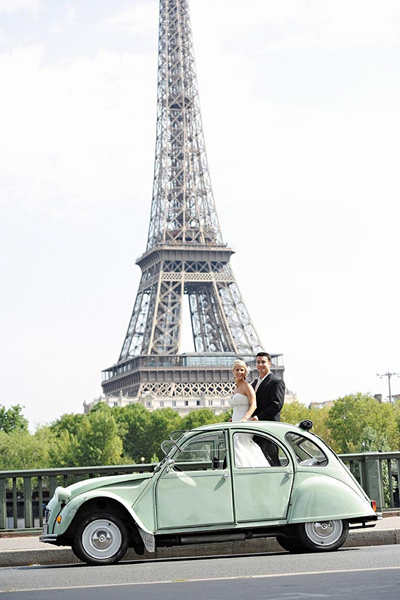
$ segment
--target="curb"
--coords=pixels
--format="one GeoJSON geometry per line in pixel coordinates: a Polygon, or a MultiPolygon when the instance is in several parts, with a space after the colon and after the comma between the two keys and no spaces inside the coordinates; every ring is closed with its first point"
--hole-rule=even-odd
{"type": "MultiPolygon", "coordinates": [[[[122,562],[161,559],[173,559],[218,556],[226,556],[255,553],[285,552],[274,538],[259,538],[245,541],[226,542],[218,543],[189,545],[158,549],[154,554],[146,553],[140,557],[132,550],[128,550],[122,562]]],[[[0,567],[38,566],[53,565],[82,564],[73,553],[70,548],[62,547],[50,547],[46,546],[42,549],[28,549],[0,551],[0,567]]],[[[378,530],[356,530],[350,531],[349,536],[343,548],[348,548],[360,546],[371,546],[400,544],[400,529],[382,529],[378,530]]]]}

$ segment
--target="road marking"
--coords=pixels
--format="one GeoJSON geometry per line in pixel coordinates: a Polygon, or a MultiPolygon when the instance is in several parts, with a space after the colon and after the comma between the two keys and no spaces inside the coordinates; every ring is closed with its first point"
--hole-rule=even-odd
{"type": "Polygon", "coordinates": [[[260,575],[244,576],[232,576],[209,578],[186,579],[150,581],[92,585],[84,585],[63,587],[15,589],[0,590],[0,593],[34,592],[41,591],[72,590],[79,589],[93,589],[115,587],[147,585],[161,585],[177,583],[209,582],[212,581],[237,580],[245,580],[261,578],[286,577],[309,575],[337,574],[358,572],[377,571],[400,570],[400,566],[393,566],[389,567],[383,567],[356,569],[351,569],[304,572],[288,573],[277,573],[260,575]]]}

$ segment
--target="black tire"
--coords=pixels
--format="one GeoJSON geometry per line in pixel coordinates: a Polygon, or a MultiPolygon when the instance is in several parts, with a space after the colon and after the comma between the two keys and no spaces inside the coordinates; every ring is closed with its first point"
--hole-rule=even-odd
{"type": "Polygon", "coordinates": [[[305,548],[301,543],[296,537],[292,537],[276,536],[276,540],[283,549],[288,551],[292,553],[300,553],[305,552],[305,548]]]}
{"type": "Polygon", "coordinates": [[[334,551],[341,547],[346,540],[348,535],[349,527],[348,522],[344,520],[330,520],[326,521],[318,521],[300,524],[297,529],[298,539],[306,551],[321,552],[334,551]]]}
{"type": "Polygon", "coordinates": [[[112,514],[99,512],[85,517],[78,525],[76,529],[73,541],[72,548],[77,557],[82,561],[91,565],[107,565],[114,564],[121,560],[125,554],[129,544],[129,536],[128,531],[125,525],[119,518],[112,514]]]}

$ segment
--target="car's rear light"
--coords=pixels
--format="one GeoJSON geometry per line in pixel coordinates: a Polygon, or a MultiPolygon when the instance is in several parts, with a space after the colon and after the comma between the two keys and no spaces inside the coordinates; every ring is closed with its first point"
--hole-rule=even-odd
{"type": "Polygon", "coordinates": [[[374,511],[375,511],[376,513],[377,509],[376,501],[371,501],[371,505],[374,511]]]}

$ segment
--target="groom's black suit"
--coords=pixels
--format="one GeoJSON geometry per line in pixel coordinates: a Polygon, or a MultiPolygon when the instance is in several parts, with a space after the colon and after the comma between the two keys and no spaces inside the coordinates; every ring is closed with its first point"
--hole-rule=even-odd
{"type": "MultiPolygon", "coordinates": [[[[285,382],[270,372],[260,384],[256,392],[257,408],[253,416],[257,416],[258,420],[279,421],[282,408],[284,403],[285,389],[285,382]]],[[[277,446],[260,436],[254,436],[254,440],[261,448],[264,454],[269,461],[271,465],[280,465],[278,455],[277,446]]],[[[251,385],[255,389],[258,380],[254,380],[251,385]]]]}
{"type": "MultiPolygon", "coordinates": [[[[285,388],[285,382],[270,372],[260,384],[256,392],[257,408],[253,416],[257,416],[259,420],[278,421],[280,420],[280,413],[284,404],[285,388]]],[[[251,385],[255,389],[258,380],[254,380],[251,385]]]]}

